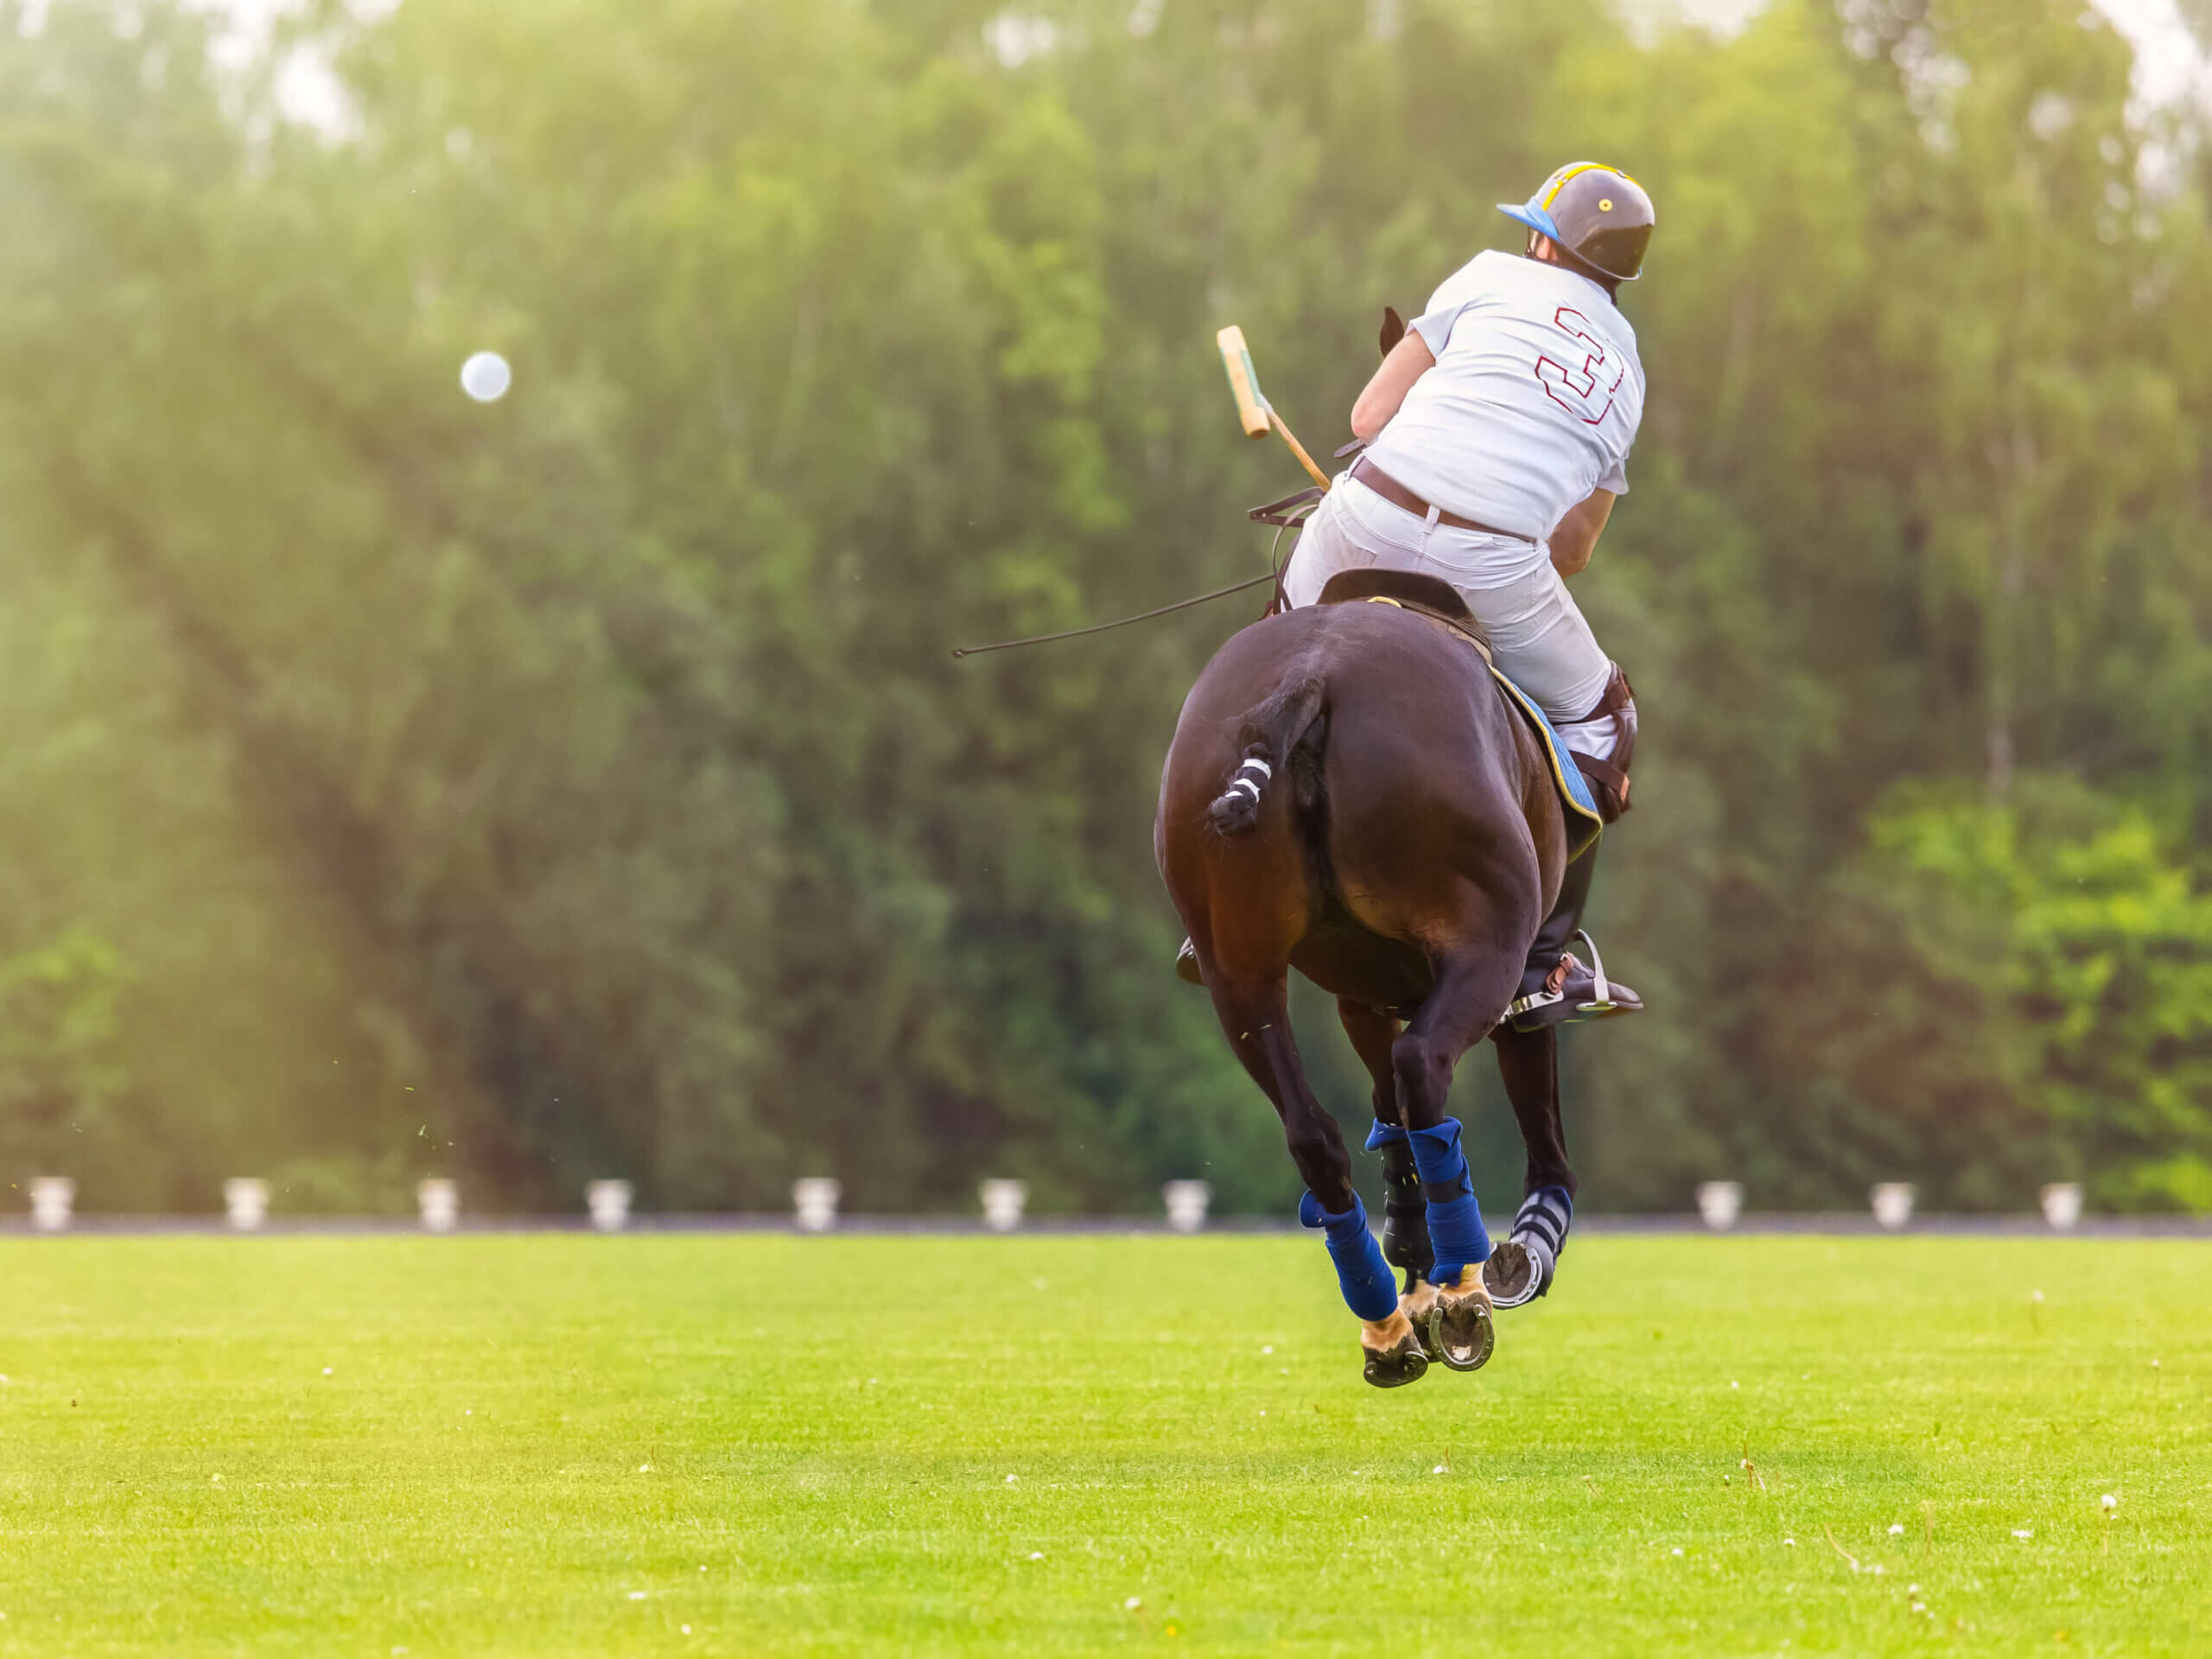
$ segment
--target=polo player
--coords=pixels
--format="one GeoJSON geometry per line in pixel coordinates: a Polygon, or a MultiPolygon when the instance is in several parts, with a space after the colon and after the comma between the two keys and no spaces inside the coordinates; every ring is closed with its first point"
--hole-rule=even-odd
{"type": "MultiPolygon", "coordinates": [[[[1485,251],[1446,280],[1386,358],[1355,404],[1351,423],[1365,451],[1336,482],[1303,531],[1284,585],[1293,607],[1313,604],[1330,577],[1345,569],[1377,567],[1438,576],[1457,590],[1488,632],[1499,668],[1542,708],[1586,778],[1608,823],[1626,810],[1637,716],[1626,677],[1599,646],[1564,581],[1586,569],[1617,499],[1629,490],[1624,467],[1643,414],[1645,385],[1634,331],[1616,302],[1619,284],[1637,279],[1656,220],[1647,193],[1618,169],[1581,162],[1555,171],[1526,204],[1499,208],[1528,229],[1522,256],[1485,251]]],[[[1592,887],[1596,846],[1569,866],[1556,906],[1535,937],[1520,996],[1505,1013],[1521,1031],[1599,1014],[1641,1011],[1641,998],[1615,980],[1599,999],[1597,975],[1570,951],[1592,887]]]]}
{"type": "MultiPolygon", "coordinates": [[[[1498,207],[1528,232],[1522,255],[1485,251],[1446,279],[1394,345],[1354,405],[1351,423],[1364,452],[1335,481],[1306,525],[1283,583],[1291,607],[1312,606],[1338,573],[1375,567],[1438,577],[1456,590],[1488,633],[1498,668],[1541,707],[1576,760],[1608,824],[1627,810],[1637,715],[1627,678],[1600,647],[1564,581],[1586,569],[1617,499],[1628,491],[1625,465],[1640,423],[1646,387],[1633,329],[1617,305],[1620,283],[1637,280],[1656,221],[1646,191],[1618,170],[1586,161],[1560,168],[1525,204],[1498,207]]],[[[1580,926],[1596,865],[1596,843],[1567,867],[1555,906],[1535,935],[1519,991],[1503,1015],[1523,1033],[1571,1020],[1642,1010],[1640,996],[1603,973],[1596,947],[1580,926]],[[1591,947],[1587,966],[1568,947],[1578,937],[1591,947]]],[[[1571,1191],[1546,1185],[1527,1195],[1511,1238],[1530,1254],[1535,1274],[1498,1306],[1511,1306],[1548,1289],[1571,1219],[1571,1191]]],[[[1178,971],[1196,982],[1197,957],[1186,942],[1178,971]]]]}
{"type": "MultiPolygon", "coordinates": [[[[1283,584],[1293,607],[1313,604],[1332,575],[1376,567],[1437,576],[1456,589],[1489,634],[1498,667],[1541,708],[1579,764],[1608,823],[1626,810],[1637,715],[1626,677],[1600,648],[1563,580],[1586,569],[1616,499],[1629,490],[1624,467],[1641,421],[1645,386],[1633,328],[1617,307],[1619,284],[1637,279],[1656,220],[1648,194],[1623,173],[1594,162],[1561,167],[1525,204],[1498,207],[1528,230],[1522,256],[1485,251],[1445,280],[1389,353],[1355,404],[1351,424],[1365,448],[1306,523],[1283,584]]],[[[1567,947],[1579,936],[1597,860],[1595,845],[1568,868],[1556,905],[1535,938],[1520,995],[1505,1012],[1518,1030],[1642,1009],[1642,998],[1614,979],[1599,998],[1597,975],[1567,947]]],[[[1178,969],[1195,982],[1196,959],[1186,942],[1178,969]]]]}

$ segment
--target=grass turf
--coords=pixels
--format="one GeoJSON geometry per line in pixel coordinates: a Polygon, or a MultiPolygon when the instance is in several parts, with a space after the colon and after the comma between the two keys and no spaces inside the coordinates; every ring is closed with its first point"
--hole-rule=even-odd
{"type": "Polygon", "coordinates": [[[1386,1394],[1366,1389],[1321,1247],[1311,1238],[832,1238],[542,1236],[0,1241],[0,1654],[393,1654],[1050,1652],[1727,1654],[1911,1652],[2212,1653],[2212,1246],[2190,1243],[1581,1237],[1548,1301],[1505,1316],[1491,1367],[1386,1394]]]}

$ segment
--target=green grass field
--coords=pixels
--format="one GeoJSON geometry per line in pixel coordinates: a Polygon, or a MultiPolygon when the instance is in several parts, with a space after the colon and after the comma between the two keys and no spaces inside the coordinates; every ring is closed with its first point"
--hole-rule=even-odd
{"type": "Polygon", "coordinates": [[[1491,1367],[1386,1394],[1367,1389],[1320,1245],[1306,1236],[1052,1239],[512,1236],[0,1241],[0,1655],[1073,1652],[1430,1654],[2212,1653],[2212,1247],[2201,1243],[1580,1237],[1548,1302],[1506,1316],[1491,1367]]]}

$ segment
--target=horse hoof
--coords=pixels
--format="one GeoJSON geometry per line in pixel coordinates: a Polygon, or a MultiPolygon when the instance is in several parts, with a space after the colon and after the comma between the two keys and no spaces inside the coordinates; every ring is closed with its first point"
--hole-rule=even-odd
{"type": "Polygon", "coordinates": [[[1483,1268],[1483,1282],[1491,1297],[1494,1307],[1499,1310],[1516,1307],[1534,1300],[1539,1293],[1539,1273],[1537,1264],[1526,1248],[1510,1240],[1498,1243],[1483,1268]]]}
{"type": "Polygon", "coordinates": [[[1434,1363],[1442,1363],[1442,1355],[1433,1339],[1432,1318],[1437,1293],[1434,1285],[1425,1281],[1417,1284],[1414,1291],[1400,1297],[1400,1309],[1410,1324],[1427,1359],[1434,1363]]]}
{"type": "Polygon", "coordinates": [[[1471,1371],[1480,1369],[1491,1358],[1495,1344],[1495,1329],[1490,1304],[1479,1292],[1459,1296],[1440,1296],[1428,1319],[1429,1337],[1444,1365],[1457,1371],[1471,1371]]]}
{"type": "Polygon", "coordinates": [[[1415,1332],[1420,1345],[1426,1357],[1432,1362],[1443,1363],[1444,1357],[1442,1351],[1437,1344],[1434,1334],[1434,1320],[1428,1319],[1415,1321],[1415,1332]]]}
{"type": "Polygon", "coordinates": [[[1419,1380],[1426,1374],[1430,1360],[1416,1334],[1409,1333],[1388,1351],[1363,1348],[1364,1360],[1363,1376],[1372,1386],[1386,1389],[1402,1387],[1419,1380]]]}

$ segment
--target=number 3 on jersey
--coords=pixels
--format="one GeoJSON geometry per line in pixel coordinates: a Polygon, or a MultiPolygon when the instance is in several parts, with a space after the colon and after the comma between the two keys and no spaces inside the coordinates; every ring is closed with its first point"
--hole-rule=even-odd
{"type": "Polygon", "coordinates": [[[1555,324],[1586,350],[1579,368],[1568,367],[1548,355],[1540,356],[1535,370],[1549,397],[1585,424],[1599,425],[1612,410],[1614,397],[1627,373],[1624,362],[1606,378],[1611,364],[1605,346],[1589,329],[1588,319],[1570,307],[1560,307],[1555,314],[1555,324]]]}

